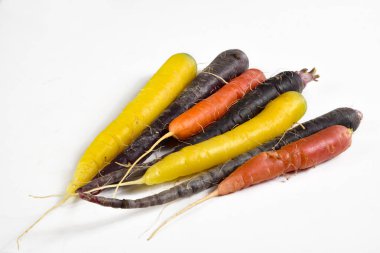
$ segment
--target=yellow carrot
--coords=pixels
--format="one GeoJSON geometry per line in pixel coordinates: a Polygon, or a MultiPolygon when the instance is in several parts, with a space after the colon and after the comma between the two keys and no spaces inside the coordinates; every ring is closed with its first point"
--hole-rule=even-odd
{"type": "Polygon", "coordinates": [[[50,212],[64,203],[69,198],[74,195],[76,190],[87,183],[107,164],[111,161],[146,128],[180,93],[191,80],[196,76],[197,68],[196,62],[190,55],[183,53],[179,53],[170,57],[153,76],[139,93],[124,109],[116,119],[104,130],[97,136],[84,153],[78,164],[73,177],[66,190],[63,199],[47,211],[34,223],[18,237],[17,241],[39,222],[43,218],[50,212]]]}
{"type": "Polygon", "coordinates": [[[188,83],[195,77],[197,69],[195,60],[188,54],[181,53],[171,56],[149,81],[136,97],[128,104],[117,118],[104,130],[99,134],[86,150],[79,162],[71,182],[68,186],[66,192],[70,194],[74,193],[77,189],[87,183],[107,164],[111,161],[147,127],[179,94],[188,83]]]}

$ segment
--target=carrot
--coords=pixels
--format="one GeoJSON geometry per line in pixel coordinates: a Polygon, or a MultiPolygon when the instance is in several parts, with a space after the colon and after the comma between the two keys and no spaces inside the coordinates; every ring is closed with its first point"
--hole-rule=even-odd
{"type": "MultiPolygon", "coordinates": [[[[240,100],[230,108],[224,116],[216,122],[205,128],[203,132],[196,135],[188,139],[174,148],[174,152],[179,150],[188,145],[193,145],[216,136],[224,133],[252,118],[262,111],[268,102],[279,96],[279,95],[288,91],[295,91],[302,92],[308,82],[315,80],[319,77],[314,69],[307,73],[307,69],[303,69],[300,71],[286,71],[268,79],[249,92],[240,100]]],[[[136,179],[137,175],[142,176],[143,174],[150,166],[142,165],[137,169],[133,170],[129,167],[129,172],[121,165],[117,163],[112,163],[107,167],[113,167],[113,171],[122,170],[124,171],[122,175],[118,177],[109,177],[113,181],[108,181],[107,184],[112,184],[121,181],[125,174],[131,173],[126,179],[129,181],[136,179]],[[135,170],[139,172],[135,174],[135,170]]],[[[157,161],[153,161],[146,165],[152,165],[157,161]]],[[[118,172],[112,175],[120,175],[118,172]]],[[[214,97],[219,91],[213,95],[214,97]]]]}
{"type": "Polygon", "coordinates": [[[79,162],[72,180],[67,188],[67,194],[71,194],[89,181],[107,164],[117,156],[123,149],[127,145],[134,139],[139,136],[144,129],[173,101],[195,76],[197,69],[195,61],[189,54],[175,54],[170,58],[164,64],[148,82],[136,97],[126,106],[118,117],[104,130],[99,134],[86,150],[79,162]]]}
{"type": "MultiPolygon", "coordinates": [[[[238,167],[254,156],[265,151],[276,150],[284,146],[300,139],[311,135],[321,130],[329,127],[333,125],[342,125],[355,131],[358,127],[361,121],[362,115],[359,111],[349,108],[338,108],[314,119],[303,123],[287,131],[284,135],[266,143],[221,165],[215,167],[203,173],[169,189],[156,194],[139,199],[134,200],[128,199],[116,199],[97,196],[86,193],[79,193],[80,198],[101,205],[116,208],[141,208],[168,203],[177,199],[191,196],[218,184],[238,167]]],[[[112,173],[91,182],[80,190],[84,192],[107,184],[113,174],[112,173]]],[[[140,169],[133,172],[138,173],[140,169]]],[[[131,177],[136,177],[133,173],[131,177]]]]}
{"type": "MultiPolygon", "coordinates": [[[[184,176],[196,173],[227,161],[232,158],[250,150],[286,131],[292,124],[296,122],[302,117],[306,110],[306,102],[300,93],[291,91],[283,94],[269,103],[263,111],[254,118],[228,132],[195,145],[189,146],[177,152],[171,154],[149,168],[142,178],[130,182],[122,183],[122,185],[129,185],[142,184],[153,185],[169,181],[184,176]]],[[[112,188],[117,185],[107,185],[102,188],[112,188]]],[[[95,191],[100,189],[92,189],[95,191]]]]}
{"type": "Polygon", "coordinates": [[[249,69],[231,81],[214,94],[195,105],[187,111],[175,118],[169,125],[169,134],[179,139],[184,140],[202,131],[206,127],[220,118],[227,112],[230,107],[234,104],[249,91],[253,90],[256,86],[265,81],[265,76],[262,71],[255,69],[249,69]]]}
{"type": "Polygon", "coordinates": [[[104,130],[97,136],[84,153],[78,164],[73,177],[67,188],[63,198],[58,204],[48,211],[19,236],[18,241],[24,235],[40,220],[48,213],[52,210],[61,205],[80,187],[87,183],[108,163],[115,158],[118,153],[135,138],[170,104],[190,81],[195,77],[197,69],[195,60],[189,55],[181,52],[170,57],[153,76],[146,84],[144,88],[139,92],[135,99],[130,102],[123,110],[119,116],[104,130]]]}
{"type": "Polygon", "coordinates": [[[283,174],[299,170],[302,170],[313,167],[335,157],[345,151],[351,144],[352,130],[340,125],[334,125],[309,136],[287,145],[276,151],[263,152],[252,158],[241,166],[219,184],[215,190],[203,198],[189,205],[166,220],[152,233],[148,240],[152,238],[161,228],[173,219],[195,206],[207,200],[217,196],[221,196],[235,192],[256,184],[275,178],[283,174]]]}
{"type": "Polygon", "coordinates": [[[241,50],[235,49],[231,49],[223,52],[216,57],[191,83],[179,96],[149,127],[145,129],[143,133],[120,154],[113,160],[111,164],[105,167],[98,175],[104,175],[113,171],[123,168],[123,165],[129,164],[134,162],[165,134],[168,124],[175,118],[197,103],[215,92],[233,78],[239,75],[247,69],[249,64],[247,56],[241,50]]]}

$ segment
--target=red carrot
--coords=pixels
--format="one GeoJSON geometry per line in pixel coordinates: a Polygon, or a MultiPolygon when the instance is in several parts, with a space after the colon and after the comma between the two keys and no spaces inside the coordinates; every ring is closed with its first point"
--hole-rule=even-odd
{"type": "Polygon", "coordinates": [[[245,188],[277,177],[283,174],[299,170],[310,168],[322,163],[333,158],[346,150],[351,144],[352,130],[340,125],[335,125],[285,146],[279,150],[275,151],[263,152],[249,160],[241,166],[219,184],[216,190],[205,197],[189,205],[162,223],[151,235],[148,239],[151,239],[163,226],[176,217],[195,206],[209,199],[217,196],[221,196],[238,191],[245,188]]]}

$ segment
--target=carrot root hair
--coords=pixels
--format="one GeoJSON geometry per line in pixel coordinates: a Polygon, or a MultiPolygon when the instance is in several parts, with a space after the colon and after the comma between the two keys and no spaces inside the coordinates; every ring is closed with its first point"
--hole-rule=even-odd
{"type": "Polygon", "coordinates": [[[114,163],[120,166],[125,168],[129,168],[131,165],[130,163],[125,164],[117,162],[114,163]]]}
{"type": "Polygon", "coordinates": [[[215,77],[220,80],[226,84],[229,83],[227,81],[220,76],[210,72],[206,71],[202,71],[201,73],[203,73],[211,75],[215,77]]]}
{"type": "Polygon", "coordinates": [[[21,234],[17,237],[17,247],[19,251],[20,246],[20,242],[21,238],[27,234],[30,230],[52,211],[61,206],[73,195],[70,194],[66,194],[59,202],[50,208],[46,211],[31,225],[21,234]]]}
{"type": "Polygon", "coordinates": [[[132,181],[120,183],[117,184],[105,185],[95,188],[82,193],[86,193],[86,194],[102,190],[104,189],[113,188],[120,186],[124,186],[135,185],[142,184],[144,183],[143,178],[142,178],[132,181]]]}
{"type": "Polygon", "coordinates": [[[218,190],[217,189],[212,192],[204,197],[190,204],[173,215],[168,218],[159,225],[151,234],[147,239],[148,241],[152,239],[163,227],[176,218],[180,215],[186,212],[196,206],[214,197],[219,196],[218,190]]]}
{"type": "Polygon", "coordinates": [[[130,166],[125,174],[116,186],[115,190],[112,197],[115,198],[118,190],[121,185],[122,187],[122,183],[125,179],[129,175],[131,171],[136,165],[139,161],[154,150],[156,146],[162,142],[164,140],[173,136],[174,135],[172,132],[168,132],[158,140],[143,154],[130,166]]]}

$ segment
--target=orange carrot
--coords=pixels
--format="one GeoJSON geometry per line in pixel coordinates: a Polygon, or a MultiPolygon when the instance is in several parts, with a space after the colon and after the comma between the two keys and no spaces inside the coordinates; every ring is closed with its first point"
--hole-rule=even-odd
{"type": "Polygon", "coordinates": [[[207,200],[217,196],[221,196],[235,192],[248,187],[277,177],[283,174],[299,170],[310,168],[333,158],[346,150],[351,144],[352,130],[340,125],[334,125],[312,135],[299,140],[287,145],[276,151],[263,152],[249,160],[237,169],[221,182],[215,190],[205,197],[189,205],[172,216],[161,224],[151,235],[148,240],[152,238],[160,229],[170,221],[193,207],[207,200]]]}
{"type": "Polygon", "coordinates": [[[202,131],[207,126],[220,118],[228,111],[229,107],[235,103],[249,91],[254,89],[256,86],[265,81],[265,76],[262,71],[255,69],[249,69],[239,76],[235,78],[230,82],[224,86],[218,91],[209,97],[200,102],[173,120],[169,125],[169,132],[177,138],[183,140],[188,138],[202,131]]]}

